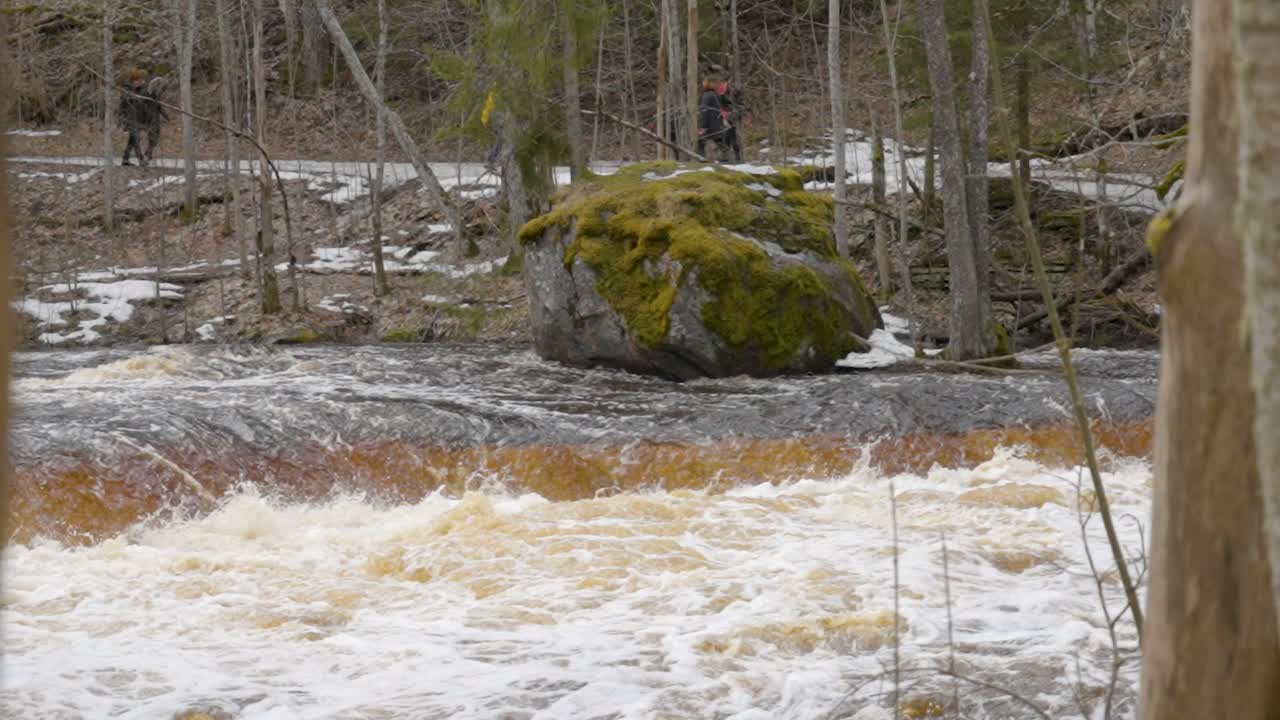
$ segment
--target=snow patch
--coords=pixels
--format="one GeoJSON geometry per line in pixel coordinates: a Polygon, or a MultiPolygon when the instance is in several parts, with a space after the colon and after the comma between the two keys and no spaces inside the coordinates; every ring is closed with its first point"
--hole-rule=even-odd
{"type": "Polygon", "coordinates": [[[5,134],[10,136],[31,137],[50,137],[63,135],[61,130],[49,130],[13,129],[6,132],[5,134]]]}
{"type": "Polygon", "coordinates": [[[44,332],[38,338],[40,342],[48,344],[63,344],[73,342],[90,343],[102,337],[98,329],[110,322],[123,323],[132,317],[135,302],[159,298],[179,300],[183,298],[182,289],[176,285],[143,280],[122,280],[113,282],[90,282],[53,284],[39,288],[36,292],[52,296],[67,295],[82,295],[83,299],[52,300],[46,301],[30,297],[11,303],[14,309],[33,318],[40,328],[59,328],[68,326],[66,315],[74,313],[81,316],[74,329],[66,332],[44,332]]]}

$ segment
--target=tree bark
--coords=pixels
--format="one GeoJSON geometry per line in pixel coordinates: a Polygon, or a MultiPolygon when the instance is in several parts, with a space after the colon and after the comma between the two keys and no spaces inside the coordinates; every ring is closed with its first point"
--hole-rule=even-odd
{"type": "Polygon", "coordinates": [[[731,66],[732,80],[736,83],[741,82],[740,73],[741,73],[740,62],[740,47],[738,23],[738,0],[730,0],[730,4],[729,8],[730,16],[731,50],[731,66]]]}
{"type": "Polygon", "coordinates": [[[1016,117],[1018,136],[1020,172],[1020,176],[1024,185],[1024,192],[1029,192],[1031,179],[1030,152],[1031,143],[1030,132],[1030,117],[1031,95],[1030,91],[1032,71],[1031,64],[1026,51],[1019,53],[1015,66],[1017,103],[1016,117]]]}
{"type": "MultiPolygon", "coordinates": [[[[919,353],[921,347],[919,326],[915,319],[915,296],[910,271],[910,258],[907,252],[906,240],[908,236],[909,222],[907,210],[908,184],[906,160],[901,141],[905,136],[901,97],[896,62],[897,32],[901,17],[891,33],[887,0],[879,0],[882,19],[882,28],[888,65],[896,135],[898,142],[896,155],[897,161],[899,201],[897,205],[899,246],[900,250],[899,265],[900,279],[907,298],[908,320],[914,346],[919,353]]],[[[922,228],[929,228],[927,211],[921,217],[922,228]]],[[[930,146],[927,165],[931,165],[933,150],[930,146]]]]}
{"type": "MultiPolygon", "coordinates": [[[[669,98],[668,83],[669,79],[668,31],[669,18],[667,1],[663,0],[660,11],[659,30],[660,37],[657,53],[655,86],[656,90],[655,109],[655,132],[662,140],[671,141],[670,133],[671,124],[668,119],[668,109],[667,105],[669,98]]],[[[659,160],[671,159],[672,151],[666,144],[659,142],[657,146],[657,156],[659,160]]]]}
{"type": "Polygon", "coordinates": [[[196,163],[194,155],[194,143],[192,77],[193,54],[197,17],[197,0],[175,0],[175,41],[178,58],[180,94],[180,106],[182,110],[182,142],[184,165],[184,220],[189,223],[195,221],[197,212],[196,163]]]}
{"type": "MultiPolygon", "coordinates": [[[[889,229],[885,218],[877,213],[874,219],[874,233],[875,253],[880,289],[881,300],[887,300],[893,293],[891,258],[889,252],[889,229]]],[[[871,108],[870,117],[872,136],[872,184],[873,200],[877,206],[885,207],[887,198],[884,141],[877,113],[871,108]]]]}
{"type": "Polygon", "coordinates": [[[216,0],[215,9],[217,20],[220,60],[220,91],[223,108],[223,123],[227,128],[224,133],[227,150],[224,178],[226,183],[226,229],[235,236],[241,274],[248,278],[250,270],[241,210],[239,180],[240,170],[239,141],[230,130],[236,126],[237,106],[235,89],[239,84],[237,69],[235,62],[237,55],[227,14],[226,0],[216,0]]]}
{"type": "MultiPolygon", "coordinates": [[[[1277,127],[1274,114],[1249,119],[1248,141],[1241,143],[1233,50],[1233,7],[1246,12],[1235,23],[1253,19],[1241,4],[1200,1],[1194,4],[1191,119],[1186,165],[1185,188],[1174,214],[1158,219],[1151,236],[1156,256],[1162,305],[1162,362],[1156,427],[1150,577],[1139,714],[1140,719],[1199,718],[1264,719],[1280,716],[1280,647],[1264,533],[1264,513],[1259,470],[1260,448],[1255,439],[1257,408],[1250,386],[1250,351],[1242,337],[1245,305],[1245,245],[1231,227],[1241,179],[1237,164],[1244,158],[1247,184],[1252,159],[1237,155],[1255,140],[1251,127],[1266,128],[1272,144],[1277,127]]],[[[1256,159],[1276,166],[1274,149],[1256,159]]],[[[1255,76],[1249,81],[1273,85],[1275,77],[1255,76]]],[[[1265,443],[1275,445],[1273,427],[1265,443]]],[[[1259,59],[1275,50],[1267,45],[1259,59]]]]}
{"type": "Polygon", "coordinates": [[[111,0],[102,0],[102,44],[104,121],[103,130],[103,147],[104,159],[103,172],[104,194],[104,230],[109,233],[114,231],[114,182],[115,152],[113,148],[113,135],[115,131],[115,97],[113,83],[115,82],[112,13],[111,0]]]}
{"type": "MultiPolygon", "coordinates": [[[[277,314],[282,310],[277,279],[274,266],[274,215],[272,205],[272,186],[268,158],[263,151],[260,155],[258,173],[260,200],[258,231],[256,238],[258,254],[257,259],[261,306],[264,315],[277,314]]],[[[264,13],[263,0],[254,0],[253,34],[254,44],[253,68],[255,101],[254,117],[257,141],[261,147],[265,147],[266,103],[265,72],[263,52],[264,32],[264,13]]]]}
{"type": "Polygon", "coordinates": [[[686,144],[690,135],[687,109],[683,51],[684,47],[681,37],[681,25],[676,9],[675,0],[662,0],[666,11],[667,68],[668,72],[667,86],[668,94],[666,103],[667,117],[665,121],[669,124],[669,139],[678,144],[686,144]]]}
{"type": "Polygon", "coordinates": [[[297,29],[297,9],[293,0],[278,0],[279,9],[284,20],[285,34],[285,70],[287,74],[289,98],[293,97],[296,90],[298,76],[296,59],[298,52],[297,29]]]}
{"type": "Polygon", "coordinates": [[[1246,308],[1252,365],[1251,378],[1255,409],[1254,438],[1258,453],[1257,463],[1264,510],[1264,533],[1272,579],[1272,597],[1280,627],[1280,441],[1280,334],[1280,58],[1275,51],[1280,38],[1280,5],[1260,0],[1234,0],[1234,33],[1239,61],[1236,76],[1241,138],[1237,156],[1241,171],[1240,194],[1236,214],[1236,229],[1244,244],[1246,308]]]}
{"type": "Polygon", "coordinates": [[[827,45],[829,86],[831,103],[832,132],[834,163],[834,185],[833,189],[835,204],[834,232],[837,252],[842,257],[849,257],[849,243],[846,204],[847,197],[846,186],[847,181],[845,148],[846,134],[845,106],[840,58],[840,10],[841,0],[828,0],[828,32],[827,45]]]}
{"type": "Polygon", "coordinates": [[[426,162],[399,115],[383,102],[354,49],[329,5],[328,0],[309,0],[314,3],[332,40],[342,54],[357,86],[370,104],[383,115],[393,135],[415,168],[420,180],[454,228],[454,238],[459,249],[464,248],[464,229],[462,216],[459,207],[446,192],[426,162]]]}
{"type": "Polygon", "coordinates": [[[385,157],[386,135],[385,117],[381,109],[385,104],[385,84],[388,24],[387,24],[385,0],[378,0],[379,35],[377,60],[375,70],[379,103],[375,108],[376,120],[376,174],[372,190],[373,237],[371,246],[373,255],[375,295],[384,296],[391,294],[385,269],[383,253],[382,192],[385,175],[385,157]]]}
{"type": "MultiPolygon", "coordinates": [[[[986,39],[985,26],[985,0],[974,0],[973,32],[969,95],[969,171],[966,186],[971,238],[973,242],[980,311],[984,313],[984,328],[993,322],[990,304],[990,267],[991,257],[989,227],[988,167],[990,119],[989,87],[991,68],[991,49],[986,39]]],[[[994,350],[994,345],[983,349],[994,350]]]]}
{"type": "Polygon", "coordinates": [[[564,116],[565,128],[571,151],[570,176],[573,181],[581,177],[586,166],[581,111],[581,100],[577,35],[575,24],[576,4],[575,0],[560,0],[557,13],[561,32],[563,56],[564,106],[564,116]]]}
{"type": "Polygon", "coordinates": [[[328,34],[314,0],[299,0],[299,15],[302,38],[301,55],[305,87],[308,93],[314,94],[324,85],[325,73],[331,51],[328,34]]]}
{"type": "Polygon", "coordinates": [[[686,48],[688,56],[686,65],[687,69],[686,83],[688,119],[690,133],[687,137],[690,145],[696,146],[698,134],[698,106],[700,95],[699,31],[700,19],[698,5],[698,0],[687,0],[687,33],[686,48]]]}
{"type": "Polygon", "coordinates": [[[948,259],[951,301],[949,354],[952,360],[968,360],[989,355],[995,344],[986,341],[990,317],[989,300],[984,314],[967,198],[966,165],[957,116],[951,60],[942,0],[918,0],[921,27],[926,47],[929,80],[933,99],[933,115],[942,164],[944,221],[948,259]]]}

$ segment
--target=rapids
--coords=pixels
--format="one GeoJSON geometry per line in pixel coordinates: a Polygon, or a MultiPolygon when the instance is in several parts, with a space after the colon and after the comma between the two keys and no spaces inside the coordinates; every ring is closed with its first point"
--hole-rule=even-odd
{"type": "MultiPolygon", "coordinates": [[[[1059,717],[1102,699],[1114,658],[1099,593],[1115,613],[1123,604],[1099,522],[1090,520],[1063,388],[1049,355],[1028,364],[1045,372],[1006,376],[883,371],[765,380],[733,379],[676,384],[609,371],[583,371],[544,363],[522,348],[432,345],[417,347],[199,348],[31,353],[16,356],[12,442],[14,474],[0,609],[4,642],[0,711],[13,718],[167,718],[196,707],[234,718],[890,718],[896,597],[905,716],[923,717],[950,701],[955,683],[940,668],[1009,689],[1059,717]],[[896,504],[900,577],[895,594],[893,521],[896,504]]],[[[1157,358],[1152,353],[1077,352],[1082,378],[1101,440],[1109,492],[1130,556],[1142,554],[1152,475],[1147,460],[1157,358]]],[[[968,717],[1028,717],[1018,700],[965,680],[958,691],[968,717]]],[[[1117,703],[1129,713],[1137,671],[1128,623],[1121,621],[1117,703]]]]}

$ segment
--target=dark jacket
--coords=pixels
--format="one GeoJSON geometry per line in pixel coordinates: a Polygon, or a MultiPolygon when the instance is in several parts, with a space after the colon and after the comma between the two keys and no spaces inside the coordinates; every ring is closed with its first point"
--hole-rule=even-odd
{"type": "Polygon", "coordinates": [[[168,115],[158,101],[156,93],[141,85],[123,87],[118,112],[118,120],[121,127],[127,130],[138,130],[158,128],[163,120],[167,119],[168,115]]]}
{"type": "Polygon", "coordinates": [[[700,97],[699,106],[699,129],[704,136],[716,135],[722,132],[724,128],[723,119],[721,113],[721,104],[720,95],[714,90],[705,90],[700,97]]]}

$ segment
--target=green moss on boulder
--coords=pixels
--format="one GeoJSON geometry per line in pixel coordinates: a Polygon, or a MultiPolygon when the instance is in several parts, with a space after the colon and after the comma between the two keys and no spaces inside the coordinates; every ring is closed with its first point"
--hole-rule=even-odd
{"type": "Polygon", "coordinates": [[[835,255],[832,199],[805,192],[801,175],[787,169],[763,176],[707,166],[686,166],[665,162],[631,166],[612,176],[592,178],[571,188],[549,213],[528,223],[519,233],[526,255],[535,343],[545,356],[578,364],[608,364],[680,377],[747,373],[758,375],[825,369],[854,349],[881,322],[874,303],[850,261],[835,255]]]}

